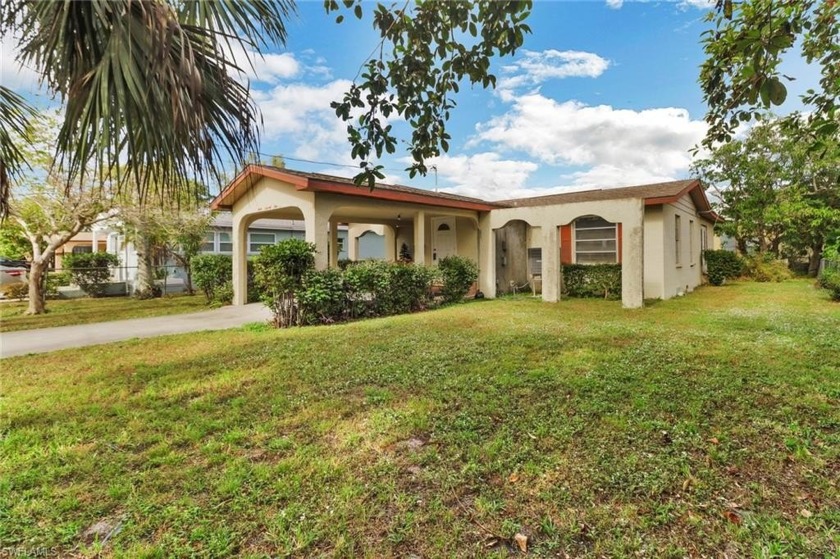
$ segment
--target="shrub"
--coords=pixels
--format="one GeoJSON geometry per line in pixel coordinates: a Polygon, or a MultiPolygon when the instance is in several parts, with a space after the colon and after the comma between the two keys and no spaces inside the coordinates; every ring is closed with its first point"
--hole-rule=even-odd
{"type": "Polygon", "coordinates": [[[744,271],[744,263],[742,258],[734,252],[726,250],[704,250],[703,255],[706,267],[709,283],[716,286],[722,285],[725,279],[730,278],[736,278],[742,275],[744,271]]]}
{"type": "Polygon", "coordinates": [[[344,274],[344,280],[346,285],[348,301],[348,313],[351,318],[379,316],[389,314],[388,305],[388,295],[391,285],[391,275],[388,268],[392,265],[382,261],[368,260],[347,267],[344,274]]]}
{"type": "Polygon", "coordinates": [[[591,265],[569,264],[562,267],[562,294],[569,297],[617,299],[621,298],[622,284],[621,264],[597,264],[591,265]]]}
{"type": "Polygon", "coordinates": [[[747,275],[755,281],[760,282],[781,282],[793,278],[793,275],[785,262],[776,259],[770,254],[755,255],[746,259],[746,269],[747,275]]]}
{"type": "Polygon", "coordinates": [[[328,269],[321,271],[310,271],[303,279],[302,286],[295,292],[300,313],[299,320],[301,324],[327,324],[344,320],[347,303],[342,270],[338,269],[328,269]]]}
{"type": "Polygon", "coordinates": [[[436,271],[429,267],[407,263],[394,263],[389,266],[390,283],[387,295],[387,307],[390,314],[406,313],[425,309],[431,299],[431,287],[436,275],[436,271]]]}
{"type": "Polygon", "coordinates": [[[820,287],[829,291],[829,294],[832,300],[836,301],[840,301],[840,269],[826,268],[821,274],[818,281],[820,287]]]}
{"type": "MultiPolygon", "coordinates": [[[[232,259],[231,255],[213,254],[202,254],[196,256],[191,260],[192,278],[195,286],[202,290],[208,302],[224,302],[227,293],[226,284],[232,284],[232,259]]],[[[232,286],[230,290],[231,296],[227,303],[232,302],[232,286]]]]}
{"type": "Polygon", "coordinates": [[[260,290],[262,300],[271,310],[274,316],[275,325],[279,327],[288,327],[298,323],[298,306],[295,300],[295,294],[302,286],[304,277],[314,269],[314,255],[316,251],[315,245],[299,239],[288,239],[271,246],[263,247],[259,254],[254,260],[254,277],[256,286],[260,290]]]}
{"type": "Polygon", "coordinates": [[[92,297],[98,297],[104,294],[110,281],[112,267],[120,264],[117,255],[105,252],[93,252],[89,253],[71,254],[64,256],[63,265],[70,273],[73,282],[77,285],[87,294],[92,297]]]}
{"type": "Polygon", "coordinates": [[[28,296],[29,287],[28,283],[13,283],[15,284],[8,285],[5,290],[5,294],[7,298],[12,299],[22,300],[28,296]]]}
{"type": "Polygon", "coordinates": [[[56,298],[59,296],[58,287],[71,285],[71,276],[69,272],[65,271],[60,272],[54,272],[46,275],[46,296],[49,298],[56,298]]]}
{"type": "Polygon", "coordinates": [[[443,285],[441,292],[444,303],[454,303],[462,301],[465,296],[478,277],[478,269],[476,264],[472,261],[466,258],[458,256],[447,256],[439,261],[438,267],[440,272],[443,285]]]}

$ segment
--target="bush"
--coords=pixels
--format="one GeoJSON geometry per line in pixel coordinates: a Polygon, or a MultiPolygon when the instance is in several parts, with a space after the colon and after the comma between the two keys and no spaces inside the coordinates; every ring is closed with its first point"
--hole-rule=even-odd
{"type": "Polygon", "coordinates": [[[328,269],[321,271],[311,271],[304,278],[301,286],[296,293],[297,302],[299,307],[299,320],[301,324],[327,324],[343,320],[347,309],[347,302],[342,271],[338,269],[328,269]]]}
{"type": "Polygon", "coordinates": [[[390,314],[388,307],[388,301],[391,283],[391,276],[389,268],[394,265],[383,261],[371,260],[366,260],[347,267],[344,273],[344,279],[347,291],[349,318],[370,317],[390,314]]]}
{"type": "Polygon", "coordinates": [[[836,301],[840,301],[840,269],[825,268],[818,279],[819,286],[829,291],[829,294],[832,300],[836,301]]]}
{"type": "Polygon", "coordinates": [[[195,256],[191,261],[192,277],[194,285],[203,292],[208,302],[215,302],[230,303],[232,299],[232,259],[231,255],[213,254],[203,254],[195,256]],[[228,290],[231,294],[229,300],[225,301],[228,290]],[[225,288],[226,284],[231,284],[230,289],[225,288]]]}
{"type": "Polygon", "coordinates": [[[706,267],[709,283],[716,286],[722,285],[725,279],[729,279],[736,278],[742,275],[744,271],[744,263],[742,258],[734,252],[726,250],[704,250],[703,255],[706,267]]]}
{"type": "Polygon", "coordinates": [[[568,297],[620,299],[622,290],[622,283],[621,264],[596,264],[592,265],[572,264],[562,266],[562,294],[568,297]]]}
{"type": "Polygon", "coordinates": [[[12,299],[22,300],[28,296],[29,288],[28,283],[13,283],[15,284],[8,285],[5,290],[5,294],[7,298],[12,299]]]}
{"type": "Polygon", "coordinates": [[[472,261],[466,258],[458,256],[448,256],[440,260],[438,266],[443,284],[441,295],[442,293],[444,303],[454,303],[462,301],[469,290],[478,278],[478,269],[476,264],[472,261]]]}
{"type": "Polygon", "coordinates": [[[431,298],[431,286],[436,276],[436,271],[429,267],[407,263],[394,263],[389,266],[390,283],[387,295],[387,308],[389,314],[399,314],[422,310],[427,307],[431,298]]]}
{"type": "Polygon", "coordinates": [[[279,327],[288,327],[299,323],[298,306],[295,300],[295,293],[302,287],[304,277],[314,269],[314,255],[316,251],[315,245],[299,239],[288,239],[271,246],[264,246],[254,261],[254,275],[255,283],[261,294],[261,298],[273,313],[275,325],[279,327]]]}
{"type": "Polygon", "coordinates": [[[58,287],[71,285],[71,277],[70,273],[66,271],[49,273],[46,275],[46,297],[51,298],[56,298],[59,296],[58,287]]]}
{"type": "Polygon", "coordinates": [[[793,275],[785,261],[777,260],[770,254],[756,255],[746,259],[746,269],[747,275],[755,281],[760,282],[781,282],[792,278],[793,275]]]}
{"type": "Polygon", "coordinates": [[[116,255],[105,252],[93,252],[89,253],[71,254],[64,256],[63,265],[69,272],[73,282],[77,285],[87,294],[92,297],[98,297],[104,294],[110,281],[111,275],[111,267],[118,265],[120,261],[116,255]]]}

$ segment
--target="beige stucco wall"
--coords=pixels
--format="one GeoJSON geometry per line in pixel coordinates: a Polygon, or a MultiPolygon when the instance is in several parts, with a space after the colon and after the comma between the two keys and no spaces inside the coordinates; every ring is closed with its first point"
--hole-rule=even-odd
{"type": "Polygon", "coordinates": [[[649,299],[663,299],[665,294],[664,261],[663,216],[662,205],[656,206],[646,206],[644,216],[644,250],[645,254],[644,269],[644,298],[649,299]]]}
{"type": "MultiPolygon", "coordinates": [[[[533,229],[529,246],[542,248],[543,268],[542,297],[547,301],[557,301],[560,297],[560,252],[559,227],[567,224],[582,216],[597,215],[611,222],[622,223],[623,238],[622,243],[622,305],[628,308],[637,308],[643,306],[644,292],[644,237],[643,224],[644,204],[642,199],[621,199],[616,200],[569,203],[555,205],[499,209],[490,213],[490,228],[495,229],[502,227],[510,220],[519,219],[540,230],[533,229]]],[[[482,272],[481,285],[495,285],[495,267],[486,267],[482,272]]]]}
{"type": "Polygon", "coordinates": [[[710,249],[713,247],[714,239],[713,222],[700,215],[690,196],[686,194],[675,203],[661,206],[662,239],[661,252],[661,266],[662,288],[660,293],[648,293],[647,297],[658,297],[666,299],[692,291],[702,283],[701,246],[700,225],[707,225],[710,249]],[[680,215],[680,262],[677,264],[676,251],[676,232],[675,219],[680,215]]]}

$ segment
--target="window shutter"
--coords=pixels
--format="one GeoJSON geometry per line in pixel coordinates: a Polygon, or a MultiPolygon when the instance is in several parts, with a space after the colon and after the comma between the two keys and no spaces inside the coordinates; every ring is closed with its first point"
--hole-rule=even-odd
{"type": "Polygon", "coordinates": [[[623,236],[622,223],[618,222],[617,225],[617,263],[622,264],[622,250],[623,236]]]}
{"type": "Polygon", "coordinates": [[[561,264],[572,264],[572,224],[568,225],[564,225],[560,227],[561,257],[561,264]]]}

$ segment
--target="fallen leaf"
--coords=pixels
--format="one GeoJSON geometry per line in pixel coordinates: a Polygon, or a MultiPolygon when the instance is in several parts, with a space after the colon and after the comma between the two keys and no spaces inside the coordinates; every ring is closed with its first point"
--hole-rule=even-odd
{"type": "Polygon", "coordinates": [[[805,518],[811,518],[812,516],[812,512],[807,509],[802,508],[799,512],[800,515],[805,518]]]}
{"type": "Polygon", "coordinates": [[[518,533],[513,537],[519,548],[523,553],[527,553],[527,542],[528,538],[524,534],[518,533]]]}
{"type": "Polygon", "coordinates": [[[731,522],[737,525],[741,524],[742,520],[741,516],[735,512],[730,510],[728,510],[723,513],[725,518],[731,522]]]}
{"type": "Polygon", "coordinates": [[[516,483],[519,479],[519,478],[518,474],[514,472],[509,476],[508,481],[511,483],[516,483]]]}
{"type": "Polygon", "coordinates": [[[715,437],[713,437],[706,440],[710,443],[714,445],[715,445],[719,444],[719,440],[715,437]]]}

